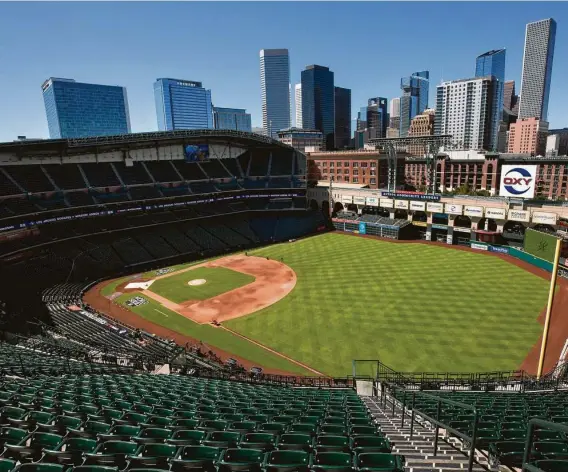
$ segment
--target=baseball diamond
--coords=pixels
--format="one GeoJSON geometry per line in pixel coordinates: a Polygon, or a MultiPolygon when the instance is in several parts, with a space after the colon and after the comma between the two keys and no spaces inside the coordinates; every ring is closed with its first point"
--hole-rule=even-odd
{"type": "MultiPolygon", "coordinates": [[[[455,371],[470,372],[517,369],[540,338],[541,326],[537,318],[546,305],[547,281],[498,256],[428,244],[390,242],[336,233],[331,233],[288,243],[270,246],[188,267],[176,266],[174,271],[157,276],[149,289],[140,292],[148,303],[128,307],[133,291],[127,290],[113,301],[150,321],[228,351],[251,362],[292,372],[302,372],[308,367],[328,375],[347,375],[352,359],[378,359],[400,371],[455,371]],[[293,274],[294,284],[276,279],[269,282],[263,302],[249,299],[258,295],[254,288],[266,265],[293,274]],[[191,288],[186,282],[200,278],[207,279],[207,284],[191,288]],[[224,310],[214,310],[222,302],[224,310]]],[[[112,298],[107,287],[120,294],[126,281],[110,281],[99,293],[112,298]]]]}

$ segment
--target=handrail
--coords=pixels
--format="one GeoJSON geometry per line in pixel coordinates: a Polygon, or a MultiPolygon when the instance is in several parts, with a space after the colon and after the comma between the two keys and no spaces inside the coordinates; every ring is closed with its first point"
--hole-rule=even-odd
{"type": "Polygon", "coordinates": [[[542,420],[543,419],[533,418],[529,422],[527,430],[527,435],[525,445],[525,449],[523,458],[522,471],[531,472],[545,472],[535,465],[530,464],[530,457],[534,438],[533,435],[535,426],[550,429],[554,431],[564,432],[564,433],[568,434],[568,425],[542,420]]]}
{"type": "Polygon", "coordinates": [[[395,386],[391,386],[393,407],[391,412],[394,416],[394,401],[396,400],[400,402],[402,411],[401,416],[401,427],[404,427],[405,414],[407,406],[406,401],[407,392],[412,394],[410,436],[413,437],[415,416],[416,413],[436,426],[435,431],[433,456],[437,455],[439,431],[440,427],[459,437],[465,441],[470,441],[470,446],[467,472],[472,472],[475,455],[475,448],[477,437],[477,430],[479,419],[479,412],[476,407],[460,402],[425,393],[413,391],[410,392],[403,388],[399,388],[395,386]],[[440,421],[441,406],[443,403],[473,411],[474,416],[472,434],[473,435],[469,436],[459,431],[440,421]],[[415,407],[416,395],[432,399],[437,401],[436,418],[434,418],[415,407]],[[396,391],[403,391],[403,400],[401,403],[396,397],[396,391]]]}

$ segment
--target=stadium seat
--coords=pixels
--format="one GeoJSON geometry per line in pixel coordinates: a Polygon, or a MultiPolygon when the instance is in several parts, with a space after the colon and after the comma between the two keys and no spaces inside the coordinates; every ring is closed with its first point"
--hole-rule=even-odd
{"type": "Polygon", "coordinates": [[[220,472],[229,471],[260,471],[263,463],[265,454],[262,450],[252,449],[240,449],[230,448],[223,451],[220,459],[217,464],[220,472]]]}
{"type": "Polygon", "coordinates": [[[267,453],[265,461],[265,468],[267,472],[300,472],[307,471],[309,467],[309,462],[310,456],[307,452],[303,451],[277,450],[267,453]]]}
{"type": "Polygon", "coordinates": [[[175,430],[171,438],[166,440],[167,443],[172,445],[181,446],[198,445],[202,443],[205,438],[207,434],[205,431],[193,430],[175,430]]]}
{"type": "Polygon", "coordinates": [[[404,472],[404,466],[405,460],[403,456],[384,453],[363,453],[355,455],[355,466],[356,470],[361,471],[386,472],[404,472]]]}
{"type": "Polygon", "coordinates": [[[17,445],[9,444],[5,444],[5,450],[2,457],[4,457],[20,461],[21,462],[36,462],[41,458],[43,449],[56,449],[63,439],[62,436],[50,433],[44,433],[36,432],[24,441],[21,442],[17,445]]]}
{"type": "Polygon", "coordinates": [[[127,457],[134,454],[138,448],[138,444],[134,442],[118,441],[106,441],[98,446],[93,453],[86,453],[84,465],[105,465],[118,467],[120,470],[127,466],[127,457]]]}
{"type": "Polygon", "coordinates": [[[53,462],[68,466],[73,465],[81,465],[83,461],[83,453],[93,453],[97,447],[97,443],[95,440],[83,438],[73,438],[71,437],[64,440],[55,450],[49,449],[44,449],[44,460],[48,462],[53,462]]]}
{"type": "Polygon", "coordinates": [[[524,453],[525,445],[524,441],[498,441],[489,445],[488,449],[489,457],[489,463],[492,468],[496,468],[502,465],[510,467],[521,467],[524,453]]]}
{"type": "Polygon", "coordinates": [[[16,462],[12,460],[6,459],[0,459],[0,472],[10,472],[15,468],[16,464],[16,462]]]}
{"type": "Polygon", "coordinates": [[[169,469],[169,459],[175,457],[178,449],[176,446],[167,444],[157,444],[144,444],[137,450],[135,454],[128,457],[128,469],[141,468],[146,468],[169,469]]]}
{"type": "Polygon", "coordinates": [[[63,472],[65,467],[59,464],[39,463],[22,463],[13,470],[20,472],[63,472]]]}
{"type": "Polygon", "coordinates": [[[129,425],[118,425],[113,427],[112,427],[108,433],[102,433],[98,434],[98,439],[103,442],[109,440],[128,441],[132,438],[139,435],[141,431],[141,427],[137,426],[129,425]]]}
{"type": "Polygon", "coordinates": [[[172,430],[163,428],[144,428],[138,436],[132,437],[132,441],[141,444],[153,443],[164,442],[172,436],[173,432],[172,430]]]}
{"type": "Polygon", "coordinates": [[[277,435],[269,433],[245,433],[239,444],[239,448],[256,449],[265,451],[269,451],[275,448],[277,439],[277,435]]]}
{"type": "Polygon", "coordinates": [[[553,460],[539,460],[534,462],[534,465],[540,469],[544,472],[564,472],[568,471],[568,460],[557,460],[551,459],[553,460]]]}
{"type": "Polygon", "coordinates": [[[3,448],[5,445],[10,444],[16,445],[20,444],[29,433],[24,429],[9,427],[2,427],[0,430],[0,448],[3,448]]]}
{"type": "Polygon", "coordinates": [[[347,436],[342,436],[319,434],[316,439],[315,449],[319,452],[347,452],[350,450],[349,439],[347,436]]]}
{"type": "Polygon", "coordinates": [[[390,442],[385,438],[379,436],[371,435],[358,435],[356,436],[352,436],[350,446],[353,452],[359,453],[366,452],[373,452],[390,453],[392,449],[390,442]]]}
{"type": "Polygon", "coordinates": [[[277,442],[277,450],[303,450],[307,452],[311,452],[313,444],[312,436],[305,434],[282,434],[279,438],[277,442]]]}
{"type": "Polygon", "coordinates": [[[215,472],[215,466],[220,456],[222,450],[220,448],[204,446],[185,446],[177,458],[171,460],[171,470],[175,472],[180,472],[193,469],[211,472],[215,472]]]}
{"type": "Polygon", "coordinates": [[[241,437],[241,434],[237,432],[227,431],[214,431],[208,433],[206,437],[203,441],[203,445],[208,446],[223,448],[228,448],[237,447],[241,437]]]}
{"type": "Polygon", "coordinates": [[[543,441],[538,441],[533,443],[533,451],[535,455],[539,458],[546,459],[568,459],[568,444],[563,442],[543,441]]]}
{"type": "Polygon", "coordinates": [[[321,472],[329,471],[348,472],[353,470],[352,458],[350,454],[342,452],[317,452],[315,456],[311,470],[321,472]]]}

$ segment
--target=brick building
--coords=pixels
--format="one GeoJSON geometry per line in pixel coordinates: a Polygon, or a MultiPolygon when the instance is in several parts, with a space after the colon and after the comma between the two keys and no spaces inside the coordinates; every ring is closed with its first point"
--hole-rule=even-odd
{"type": "MultiPolygon", "coordinates": [[[[434,129],[435,109],[426,109],[422,114],[415,116],[412,120],[408,133],[408,137],[413,137],[430,136],[434,134],[434,129]]],[[[424,156],[427,152],[427,147],[423,145],[412,145],[407,147],[407,152],[412,156],[424,156]]]]}
{"type": "Polygon", "coordinates": [[[510,126],[508,144],[508,153],[519,154],[527,154],[532,156],[545,155],[546,149],[546,142],[548,131],[548,123],[533,117],[529,118],[519,119],[510,126]]]}

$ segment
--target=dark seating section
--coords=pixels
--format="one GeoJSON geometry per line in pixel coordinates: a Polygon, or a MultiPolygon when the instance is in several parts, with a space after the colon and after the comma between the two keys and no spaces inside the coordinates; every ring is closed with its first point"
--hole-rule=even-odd
{"type": "MultiPolygon", "coordinates": [[[[356,452],[348,445],[358,437],[347,435],[343,451],[322,450],[320,444],[328,444],[325,426],[339,411],[347,432],[353,418],[371,415],[352,389],[291,388],[272,385],[246,384],[232,381],[173,375],[98,373],[83,375],[77,374],[51,375],[35,378],[4,378],[0,383],[0,397],[3,405],[0,416],[0,432],[4,442],[1,462],[2,472],[12,472],[18,462],[22,471],[29,465],[36,472],[61,472],[70,467],[73,472],[150,471],[154,470],[189,471],[273,471],[374,470],[387,472],[404,472],[404,457],[390,452],[377,453],[375,449],[359,448],[356,452]],[[313,433],[292,433],[309,417],[313,433]]],[[[0,357],[10,355],[14,348],[0,343],[0,357]]],[[[47,360],[49,354],[28,354],[47,360]]],[[[373,436],[383,438],[381,431],[376,429],[373,436]]]]}
{"type": "Polygon", "coordinates": [[[236,159],[227,159],[223,160],[223,165],[227,168],[231,175],[239,179],[243,178],[243,174],[240,168],[239,163],[236,159]]]}
{"type": "Polygon", "coordinates": [[[163,239],[159,233],[153,233],[151,230],[146,232],[142,232],[136,235],[136,239],[148,252],[151,255],[156,259],[171,257],[177,254],[177,251],[168,243],[163,239]]]}
{"type": "Polygon", "coordinates": [[[120,186],[121,184],[111,164],[107,163],[84,163],[79,165],[84,172],[91,187],[105,187],[120,186]]]}
{"type": "Polygon", "coordinates": [[[16,185],[4,174],[3,169],[0,169],[0,195],[16,195],[24,193],[20,188],[16,185]]]}
{"type": "Polygon", "coordinates": [[[140,186],[138,187],[130,187],[129,192],[133,200],[142,200],[146,199],[159,198],[163,196],[159,189],[155,187],[151,186],[140,186]]]}
{"type": "Polygon", "coordinates": [[[247,151],[242,154],[238,156],[237,160],[239,165],[242,170],[243,177],[250,175],[248,171],[249,171],[249,167],[251,159],[251,151],[247,151]]]}
{"type": "Polygon", "coordinates": [[[68,190],[83,189],[87,187],[84,179],[77,164],[56,165],[50,164],[52,165],[43,165],[43,167],[47,172],[58,188],[64,190],[68,190]]]}
{"type": "Polygon", "coordinates": [[[289,152],[275,151],[272,154],[270,174],[274,176],[292,175],[292,170],[293,156],[289,152]]]}
{"type": "Polygon", "coordinates": [[[257,155],[253,153],[251,157],[251,161],[250,165],[249,174],[251,176],[264,176],[268,175],[268,166],[269,162],[264,155],[257,155]]]}
{"type": "MultiPolygon", "coordinates": [[[[231,176],[221,163],[219,159],[213,158],[200,163],[203,170],[209,178],[227,178],[231,176]]],[[[226,159],[222,160],[225,161],[226,159]]]]}
{"type": "Polygon", "coordinates": [[[135,239],[131,238],[126,238],[111,244],[112,246],[119,255],[122,260],[127,264],[135,264],[141,261],[148,261],[152,259],[150,255],[135,239]]]}
{"type": "Polygon", "coordinates": [[[171,161],[147,161],[144,163],[156,182],[178,182],[183,180],[179,174],[173,166],[171,161]]]}
{"type": "Polygon", "coordinates": [[[95,200],[93,198],[88,192],[84,191],[79,191],[77,192],[72,192],[66,193],[66,198],[71,206],[86,206],[95,204],[95,200]]]}
{"type": "Polygon", "coordinates": [[[20,166],[12,166],[3,168],[12,175],[12,178],[16,181],[24,188],[31,192],[45,192],[54,191],[55,189],[54,185],[50,182],[40,166],[32,165],[22,165],[20,166]]]}
{"type": "Polygon", "coordinates": [[[193,163],[182,161],[172,161],[174,165],[178,171],[183,177],[186,181],[199,180],[204,180],[209,179],[203,172],[197,163],[193,163]]]}
{"type": "Polygon", "coordinates": [[[122,180],[125,185],[135,185],[151,183],[152,181],[150,176],[146,170],[142,162],[133,162],[132,165],[127,165],[123,162],[117,162],[112,163],[119,174],[122,180]]]}

